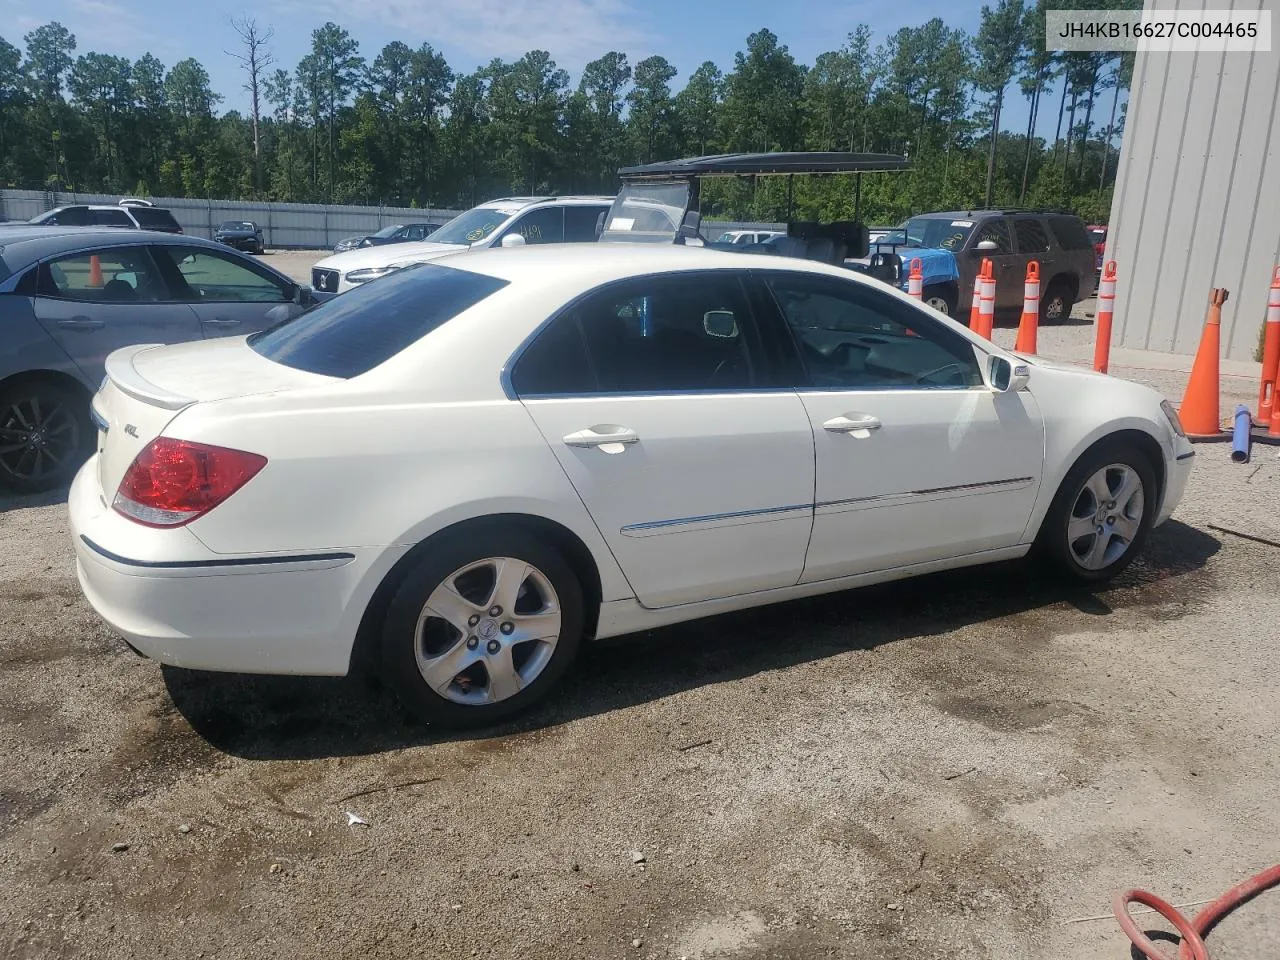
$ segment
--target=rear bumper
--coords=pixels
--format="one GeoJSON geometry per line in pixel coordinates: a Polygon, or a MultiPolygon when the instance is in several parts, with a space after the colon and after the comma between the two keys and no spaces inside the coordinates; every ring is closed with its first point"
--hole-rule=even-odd
{"type": "Polygon", "coordinates": [[[91,605],[136,651],[161,663],[192,669],[250,673],[342,675],[348,672],[353,644],[364,611],[376,586],[401,552],[362,549],[301,554],[235,557],[213,554],[188,530],[152,530],[140,527],[109,510],[98,493],[96,456],[79,472],[68,497],[79,584],[91,605]]]}

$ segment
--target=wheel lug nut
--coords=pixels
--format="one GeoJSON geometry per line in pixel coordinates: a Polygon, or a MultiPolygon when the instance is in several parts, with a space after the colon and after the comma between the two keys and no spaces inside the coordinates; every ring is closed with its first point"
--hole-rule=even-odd
{"type": "Polygon", "coordinates": [[[490,617],[496,617],[500,616],[502,612],[502,608],[498,605],[494,605],[489,609],[488,613],[490,617]]]}
{"type": "Polygon", "coordinates": [[[496,640],[490,640],[487,645],[487,650],[489,654],[497,654],[501,649],[501,644],[496,640]]]}
{"type": "Polygon", "coordinates": [[[509,635],[513,633],[514,629],[514,624],[510,621],[501,623],[500,628],[501,632],[505,635],[509,635]]]}
{"type": "Polygon", "coordinates": [[[472,614],[468,620],[468,624],[473,627],[478,624],[481,618],[479,614],[472,614]]]}
{"type": "Polygon", "coordinates": [[[476,636],[469,636],[466,642],[467,649],[474,650],[478,647],[479,641],[476,636]]]}

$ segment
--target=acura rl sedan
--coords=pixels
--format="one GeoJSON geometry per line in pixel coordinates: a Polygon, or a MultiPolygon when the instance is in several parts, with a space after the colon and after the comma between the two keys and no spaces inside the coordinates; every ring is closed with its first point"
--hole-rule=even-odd
{"type": "Polygon", "coordinates": [[[1194,454],[1172,409],[1147,387],[1010,353],[893,289],[834,266],[682,247],[586,244],[488,250],[405,268],[254,336],[172,346],[132,346],[112,353],[93,405],[99,447],[71,487],[70,516],[80,582],[91,604],[139,652],[162,663],[218,671],[337,675],[374,663],[407,704],[428,720],[453,725],[490,724],[552,691],[586,640],[922,573],[1039,554],[1073,581],[1103,581],[1124,569],[1181,498],[1194,454]]]}

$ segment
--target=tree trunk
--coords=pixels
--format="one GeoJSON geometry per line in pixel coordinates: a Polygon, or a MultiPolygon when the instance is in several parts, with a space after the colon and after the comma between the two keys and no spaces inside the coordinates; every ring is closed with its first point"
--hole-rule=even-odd
{"type": "Polygon", "coordinates": [[[985,197],[985,208],[990,209],[992,204],[996,161],[996,151],[998,138],[1000,117],[1004,92],[1003,87],[995,94],[995,100],[991,132],[991,142],[989,151],[985,197]]]}
{"type": "Polygon", "coordinates": [[[1099,182],[1099,198],[1101,198],[1105,186],[1105,182],[1109,160],[1110,143],[1113,135],[1115,116],[1117,109],[1118,95],[1120,87],[1119,72],[1117,67],[1113,97],[1104,145],[1104,151],[1099,182]]]}
{"type": "Polygon", "coordinates": [[[1064,71],[1063,78],[1063,87],[1055,133],[1053,153],[1053,161],[1055,165],[1057,161],[1061,136],[1061,131],[1064,114],[1065,105],[1068,92],[1069,82],[1064,71]]]}
{"type": "Polygon", "coordinates": [[[1093,73],[1088,93],[1088,99],[1086,110],[1083,135],[1080,140],[1080,149],[1077,175],[1078,179],[1083,179],[1087,148],[1087,142],[1091,129],[1091,119],[1092,111],[1097,92],[1097,70],[1093,73]]]}
{"type": "Polygon", "coordinates": [[[1068,111],[1067,126],[1063,155],[1062,174],[1065,188],[1065,184],[1071,151],[1074,128],[1074,120],[1079,94],[1079,90],[1073,87],[1070,107],[1068,111]]]}
{"type": "Polygon", "coordinates": [[[251,72],[251,91],[252,125],[254,156],[254,182],[257,193],[261,195],[263,191],[260,150],[260,101],[256,62],[251,72]]]}
{"type": "Polygon", "coordinates": [[[1025,205],[1025,201],[1028,187],[1030,165],[1035,127],[1038,116],[1038,108],[1042,83],[1042,74],[1037,74],[1036,83],[1031,98],[1025,148],[1024,165],[1019,201],[1020,205],[1025,205]]]}

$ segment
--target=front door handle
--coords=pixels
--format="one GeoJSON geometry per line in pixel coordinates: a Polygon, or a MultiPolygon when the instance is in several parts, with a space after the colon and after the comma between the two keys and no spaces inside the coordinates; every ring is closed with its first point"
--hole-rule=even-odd
{"type": "Polygon", "coordinates": [[[237,319],[218,317],[202,320],[203,323],[213,326],[223,326],[227,327],[239,325],[241,321],[237,319]]]}
{"type": "Polygon", "coordinates": [[[57,325],[61,328],[70,330],[85,331],[98,330],[104,328],[105,322],[101,320],[93,319],[86,316],[78,316],[67,319],[58,320],[57,325]]]}
{"type": "Polygon", "coordinates": [[[841,415],[823,422],[823,429],[835,433],[856,434],[861,433],[865,435],[882,427],[882,423],[877,417],[866,415],[859,415],[849,416],[841,415]]]}
{"type": "Polygon", "coordinates": [[[638,443],[639,438],[635,431],[626,427],[615,425],[597,425],[568,434],[562,438],[564,443],[572,447],[589,448],[600,448],[612,445],[626,445],[638,443]]]}

